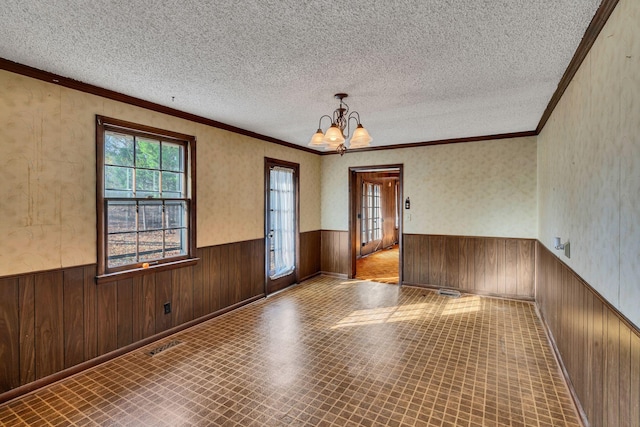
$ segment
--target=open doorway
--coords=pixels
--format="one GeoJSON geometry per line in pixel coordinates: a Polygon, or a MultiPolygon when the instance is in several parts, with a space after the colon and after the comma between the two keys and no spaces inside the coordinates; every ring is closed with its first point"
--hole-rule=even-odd
{"type": "Polygon", "coordinates": [[[360,167],[350,167],[350,228],[351,278],[355,278],[393,284],[401,284],[402,207],[402,165],[386,165],[382,166],[360,167]]]}

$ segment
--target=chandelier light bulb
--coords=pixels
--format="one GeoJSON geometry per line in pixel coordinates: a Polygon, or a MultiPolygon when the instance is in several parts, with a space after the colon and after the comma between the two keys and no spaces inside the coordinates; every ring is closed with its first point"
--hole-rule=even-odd
{"type": "Polygon", "coordinates": [[[359,123],[350,141],[350,148],[361,148],[369,146],[372,140],[372,138],[369,134],[367,130],[359,123]]]}
{"type": "Polygon", "coordinates": [[[345,142],[345,139],[341,131],[335,123],[327,130],[324,138],[324,142],[328,144],[328,145],[332,147],[336,147],[345,142]]]}

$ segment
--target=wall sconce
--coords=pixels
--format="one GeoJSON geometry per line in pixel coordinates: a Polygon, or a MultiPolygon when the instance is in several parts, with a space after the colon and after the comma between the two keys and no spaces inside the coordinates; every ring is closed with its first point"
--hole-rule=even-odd
{"type": "Polygon", "coordinates": [[[560,237],[554,237],[554,246],[556,250],[563,250],[566,257],[570,258],[571,253],[570,246],[570,242],[568,241],[564,243],[562,243],[562,241],[560,237]]]}
{"type": "Polygon", "coordinates": [[[563,244],[560,237],[554,237],[554,248],[557,250],[564,250],[565,246],[565,244],[563,244]]]}

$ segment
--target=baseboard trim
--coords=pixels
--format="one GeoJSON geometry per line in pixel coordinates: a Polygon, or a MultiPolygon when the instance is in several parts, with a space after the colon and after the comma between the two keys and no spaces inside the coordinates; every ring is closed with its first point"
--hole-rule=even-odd
{"type": "Polygon", "coordinates": [[[342,279],[348,279],[348,275],[343,273],[338,273],[332,272],[322,271],[317,274],[342,279]]]}
{"type": "Polygon", "coordinates": [[[451,287],[446,287],[434,285],[418,283],[403,281],[400,286],[408,286],[427,289],[431,290],[448,289],[453,289],[458,291],[464,294],[468,294],[488,297],[511,300],[529,302],[535,302],[535,297],[530,297],[514,295],[505,295],[466,289],[451,287]]]}
{"type": "Polygon", "coordinates": [[[318,276],[324,273],[321,272],[319,271],[309,275],[308,275],[304,277],[299,279],[299,283],[310,279],[318,276]]]}
{"type": "Polygon", "coordinates": [[[126,354],[152,343],[211,319],[225,314],[236,309],[266,297],[264,293],[253,297],[230,306],[172,328],[139,341],[71,367],[48,376],[10,390],[0,394],[0,404],[3,404],[32,392],[34,392],[43,387],[67,378],[126,354]]]}

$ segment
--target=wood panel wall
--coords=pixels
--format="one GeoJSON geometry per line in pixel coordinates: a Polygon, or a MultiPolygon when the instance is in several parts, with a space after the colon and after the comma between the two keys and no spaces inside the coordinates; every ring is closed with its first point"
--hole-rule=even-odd
{"type": "Polygon", "coordinates": [[[263,239],[259,239],[197,249],[200,262],[194,266],[150,273],[146,275],[95,285],[96,265],[91,265],[38,273],[33,273],[0,279],[0,394],[7,391],[59,372],[65,369],[161,333],[175,327],[254,298],[264,294],[265,256],[263,239]],[[164,315],[165,302],[171,302],[171,313],[164,315]]]}
{"type": "Polygon", "coordinates": [[[314,231],[300,233],[300,272],[299,274],[300,282],[315,275],[321,271],[321,230],[316,230],[314,231]]]}
{"type": "Polygon", "coordinates": [[[321,271],[326,274],[344,276],[348,276],[350,267],[349,244],[349,231],[321,230],[321,271]]]}
{"type": "Polygon", "coordinates": [[[573,389],[588,419],[591,426],[640,426],[640,330],[628,321],[587,283],[543,245],[538,242],[536,247],[537,291],[536,303],[553,340],[556,351],[564,366],[573,389]]]}
{"type": "Polygon", "coordinates": [[[519,239],[476,237],[403,234],[403,283],[407,284],[449,288],[481,294],[533,299],[535,295],[535,241],[530,239],[519,239]]]}

